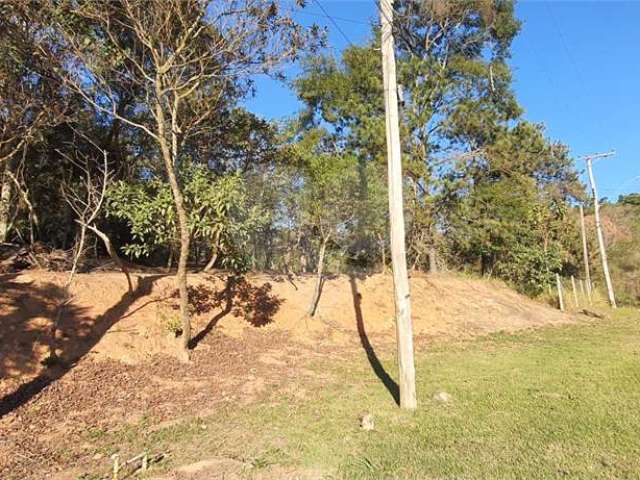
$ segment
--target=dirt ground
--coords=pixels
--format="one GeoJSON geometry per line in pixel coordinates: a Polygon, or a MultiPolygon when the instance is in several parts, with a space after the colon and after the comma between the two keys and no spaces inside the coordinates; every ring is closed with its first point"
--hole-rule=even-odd
{"type": "MultiPolygon", "coordinates": [[[[96,429],[106,430],[144,421],[159,428],[180,417],[212,415],[223,405],[241,405],[257,401],[265,394],[318,375],[305,367],[315,359],[367,354],[391,348],[394,338],[392,283],[391,275],[339,276],[325,281],[317,316],[306,318],[314,280],[311,276],[252,275],[245,280],[222,273],[190,276],[194,336],[189,364],[179,362],[176,335],[177,307],[172,278],[161,274],[134,274],[134,289],[129,293],[124,275],[116,272],[80,274],[75,281],[70,301],[60,310],[64,273],[29,271],[0,277],[0,479],[75,479],[73,472],[89,469],[105,461],[94,456],[86,433],[96,429]],[[54,318],[60,318],[56,330],[51,327],[54,318]]],[[[498,331],[510,331],[575,320],[570,316],[521,296],[499,283],[450,275],[418,276],[411,279],[414,328],[417,350],[426,348],[434,338],[466,338],[498,331]]]]}

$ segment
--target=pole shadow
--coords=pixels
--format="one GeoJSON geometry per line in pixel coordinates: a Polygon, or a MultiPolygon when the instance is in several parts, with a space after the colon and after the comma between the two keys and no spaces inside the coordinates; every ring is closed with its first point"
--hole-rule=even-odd
{"type": "Polygon", "coordinates": [[[351,274],[349,277],[353,301],[354,311],[356,316],[357,328],[361,344],[365,352],[372,369],[376,375],[382,382],[398,406],[400,404],[400,400],[399,387],[397,383],[386,371],[375,352],[375,351],[369,340],[365,329],[361,306],[362,295],[358,292],[355,274],[351,274]]]}

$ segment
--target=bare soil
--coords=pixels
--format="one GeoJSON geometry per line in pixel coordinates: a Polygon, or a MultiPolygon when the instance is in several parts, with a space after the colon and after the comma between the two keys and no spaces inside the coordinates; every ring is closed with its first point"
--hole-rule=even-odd
{"type": "MultiPolygon", "coordinates": [[[[177,312],[172,277],[153,273],[134,275],[134,291],[128,292],[125,277],[114,271],[79,275],[72,288],[72,300],[60,314],[60,325],[52,329],[63,293],[64,273],[29,271],[0,277],[0,479],[76,478],[75,473],[105,464],[105,459],[96,457],[87,432],[115,429],[144,420],[150,429],[163,427],[180,418],[211,415],[227,404],[236,406],[259,401],[265,394],[319,379],[317,373],[306,368],[313,359],[343,358],[347,355],[371,355],[390,348],[394,341],[392,278],[388,275],[334,277],[324,283],[317,316],[306,318],[314,280],[312,276],[253,275],[244,280],[224,274],[190,275],[194,339],[189,364],[180,363],[175,331],[177,312]]],[[[570,322],[576,319],[515,293],[501,283],[449,275],[415,276],[411,279],[413,316],[417,350],[425,348],[436,338],[468,338],[472,336],[570,322]]]]}

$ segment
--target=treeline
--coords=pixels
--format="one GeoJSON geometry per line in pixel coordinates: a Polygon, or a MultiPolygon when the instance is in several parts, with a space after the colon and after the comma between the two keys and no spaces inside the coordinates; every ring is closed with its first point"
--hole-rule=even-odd
{"type": "MultiPolygon", "coordinates": [[[[388,264],[388,245],[384,106],[378,29],[373,27],[369,43],[347,47],[337,59],[325,50],[323,29],[297,25],[284,3],[261,0],[197,1],[7,1],[0,6],[0,243],[36,245],[78,253],[80,269],[92,255],[105,256],[110,243],[115,256],[146,265],[177,267],[186,342],[189,336],[186,285],[186,269],[274,270],[279,272],[380,271],[388,264]],[[270,124],[241,106],[253,92],[255,74],[279,75],[286,62],[299,62],[301,74],[289,83],[304,106],[286,121],[270,124]]],[[[570,204],[584,193],[566,146],[547,140],[542,126],[525,121],[513,90],[509,61],[510,44],[520,29],[510,0],[428,1],[396,0],[396,52],[399,76],[409,265],[416,270],[456,269],[504,278],[534,296],[552,284],[555,273],[578,271],[580,242],[570,204]]]]}

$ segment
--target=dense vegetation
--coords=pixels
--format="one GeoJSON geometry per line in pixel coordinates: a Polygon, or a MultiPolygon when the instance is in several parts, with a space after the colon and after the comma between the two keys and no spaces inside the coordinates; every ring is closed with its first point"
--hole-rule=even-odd
{"type": "MultiPolygon", "coordinates": [[[[617,297],[623,304],[640,305],[640,278],[637,273],[640,265],[640,195],[634,194],[620,197],[616,203],[606,204],[601,208],[608,246],[609,259],[617,297]]],[[[598,272],[602,270],[596,265],[598,272]]]]}
{"type": "MultiPolygon", "coordinates": [[[[147,2],[137,0],[29,3],[15,0],[0,5],[0,243],[77,252],[80,268],[91,268],[91,257],[105,257],[110,243],[116,256],[150,266],[178,266],[185,340],[188,336],[186,269],[273,270],[287,272],[384,271],[388,262],[384,115],[378,29],[373,29],[369,43],[347,47],[338,59],[323,50],[322,29],[297,25],[277,2],[258,0],[147,2]],[[279,67],[290,61],[301,61],[302,73],[290,83],[304,107],[285,122],[270,123],[245,110],[242,101],[253,93],[253,76],[258,73],[280,74],[279,67]]],[[[511,1],[420,2],[396,1],[398,71],[403,90],[401,113],[409,264],[416,270],[456,269],[497,276],[536,296],[551,285],[556,272],[580,272],[580,244],[573,204],[585,194],[565,145],[547,139],[543,127],[526,121],[513,92],[508,62],[510,45],[519,28],[511,1]]]]}

